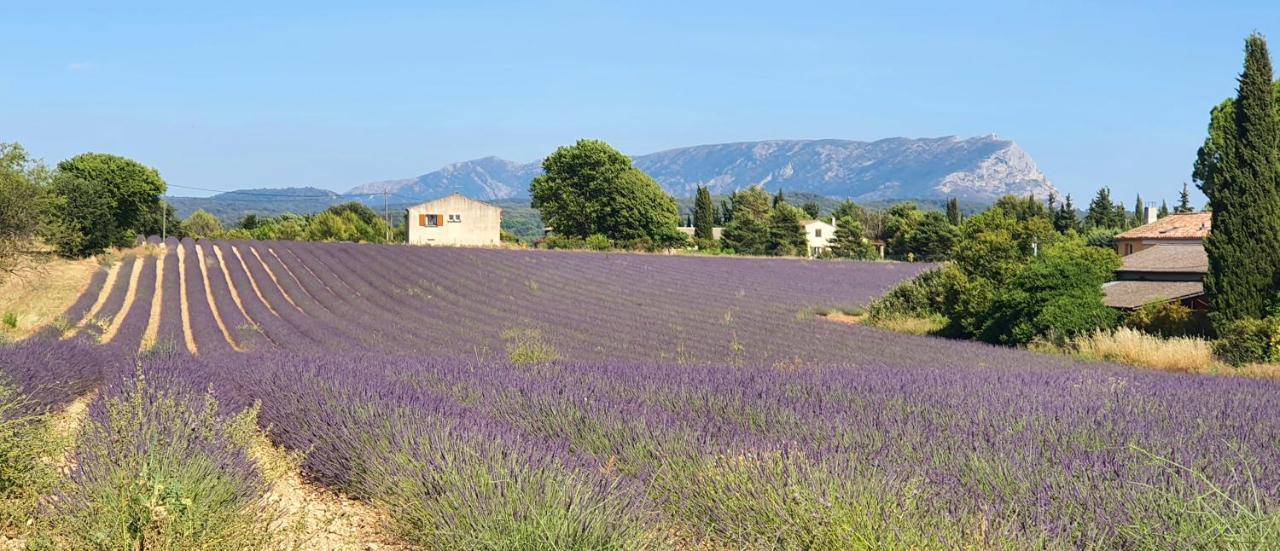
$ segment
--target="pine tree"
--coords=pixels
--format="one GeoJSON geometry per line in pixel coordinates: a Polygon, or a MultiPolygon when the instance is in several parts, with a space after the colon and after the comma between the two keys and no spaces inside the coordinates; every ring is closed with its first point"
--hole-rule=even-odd
{"type": "Polygon", "coordinates": [[[832,254],[838,258],[867,259],[874,258],[875,254],[873,245],[864,238],[864,228],[853,216],[846,216],[838,219],[836,223],[836,229],[832,238],[829,242],[832,254]]]}
{"type": "Polygon", "coordinates": [[[807,256],[809,252],[804,227],[799,223],[805,212],[784,202],[779,202],[769,215],[767,253],[774,256],[807,256]]]}
{"type": "Polygon", "coordinates": [[[1179,203],[1176,208],[1175,212],[1179,214],[1191,213],[1195,210],[1190,201],[1188,185],[1185,181],[1180,195],[1179,203]]]}
{"type": "Polygon", "coordinates": [[[709,240],[713,238],[714,216],[714,206],[709,189],[703,186],[698,186],[696,195],[693,216],[694,238],[709,240]]]}
{"type": "Polygon", "coordinates": [[[1203,283],[1220,322],[1264,316],[1275,289],[1274,277],[1280,264],[1280,191],[1277,187],[1280,179],[1280,120],[1278,120],[1271,62],[1265,40],[1255,33],[1246,40],[1244,69],[1241,75],[1234,110],[1234,139],[1227,150],[1218,152],[1228,161],[1223,163],[1211,186],[1206,188],[1212,212],[1212,231],[1206,239],[1209,271],[1203,283]]]}
{"type": "Polygon", "coordinates": [[[1166,201],[1162,199],[1161,205],[1158,211],[1157,216],[1159,218],[1163,218],[1169,215],[1170,211],[1166,201]]]}
{"type": "Polygon", "coordinates": [[[1063,203],[1054,215],[1053,222],[1055,229],[1059,232],[1066,232],[1069,230],[1079,230],[1079,224],[1076,211],[1070,194],[1067,194],[1063,203]]]}
{"type": "Polygon", "coordinates": [[[958,199],[953,197],[953,198],[948,199],[947,204],[946,214],[948,222],[953,225],[959,225],[961,222],[961,215],[959,207],[958,199]]]}
{"type": "Polygon", "coordinates": [[[1084,221],[1087,228],[1106,228],[1113,227],[1114,217],[1114,207],[1111,200],[1110,189],[1104,185],[1098,191],[1094,198],[1090,203],[1086,213],[1084,221]]]}

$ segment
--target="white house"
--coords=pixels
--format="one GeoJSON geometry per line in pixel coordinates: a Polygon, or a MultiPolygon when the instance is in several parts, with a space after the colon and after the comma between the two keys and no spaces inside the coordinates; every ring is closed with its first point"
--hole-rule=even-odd
{"type": "Polygon", "coordinates": [[[408,208],[408,243],[414,245],[485,246],[497,246],[500,242],[501,209],[497,207],[456,194],[413,206],[408,208]]]}
{"type": "Polygon", "coordinates": [[[821,220],[802,220],[801,224],[804,229],[808,246],[808,257],[815,257],[828,250],[836,229],[834,216],[829,222],[821,220]]]}

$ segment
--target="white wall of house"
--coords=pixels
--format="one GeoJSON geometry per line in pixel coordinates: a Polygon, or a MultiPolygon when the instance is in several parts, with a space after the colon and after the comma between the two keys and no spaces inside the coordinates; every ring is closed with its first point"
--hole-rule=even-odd
{"type": "Polygon", "coordinates": [[[813,257],[818,255],[829,248],[830,244],[830,240],[834,237],[836,227],[833,220],[830,222],[819,220],[806,220],[801,223],[804,229],[808,246],[808,256],[813,257]]]}
{"type": "Polygon", "coordinates": [[[473,246],[497,246],[500,242],[501,209],[497,207],[456,194],[413,206],[408,208],[408,243],[415,245],[473,246]]]}

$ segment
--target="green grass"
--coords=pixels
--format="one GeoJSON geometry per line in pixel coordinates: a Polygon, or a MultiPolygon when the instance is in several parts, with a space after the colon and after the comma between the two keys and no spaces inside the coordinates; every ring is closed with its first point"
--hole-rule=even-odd
{"type": "Polygon", "coordinates": [[[39,498],[51,489],[59,476],[51,460],[61,448],[61,444],[50,429],[47,416],[28,413],[29,402],[4,376],[0,374],[0,533],[14,532],[27,529],[29,521],[33,520],[39,498]]]}
{"type": "Polygon", "coordinates": [[[501,337],[504,342],[509,361],[516,365],[544,365],[555,361],[559,356],[557,351],[553,345],[547,342],[540,330],[524,328],[522,329],[510,329],[503,332],[501,337]]]}

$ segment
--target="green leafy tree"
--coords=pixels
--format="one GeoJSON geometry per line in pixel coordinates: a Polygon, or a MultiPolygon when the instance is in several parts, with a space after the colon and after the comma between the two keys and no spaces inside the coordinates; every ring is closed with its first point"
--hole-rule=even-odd
{"type": "Polygon", "coordinates": [[[1191,204],[1188,185],[1185,181],[1182,190],[1180,193],[1179,202],[1175,210],[1175,212],[1179,214],[1192,213],[1195,209],[1191,204]]]}
{"type": "Polygon", "coordinates": [[[1050,336],[1067,338],[1114,325],[1119,315],[1103,304],[1102,284],[1110,280],[1114,270],[1120,267],[1120,260],[1114,251],[1087,246],[1077,240],[1069,240],[1047,248],[1019,271],[993,300],[982,327],[980,338],[987,342],[1007,344],[1025,344],[1035,338],[1050,336]]]}
{"type": "MultiPolygon", "coordinates": [[[[87,236],[86,242],[105,242],[110,245],[129,246],[144,228],[143,222],[148,212],[155,212],[161,196],[166,192],[166,184],[155,169],[123,157],[99,153],[85,153],[60,162],[57,167],[58,173],[93,184],[92,192],[105,195],[113,205],[112,211],[115,221],[111,229],[112,235],[87,236]]],[[[82,232],[97,233],[97,229],[84,224],[75,224],[82,232]]],[[[78,216],[74,211],[65,211],[68,217],[78,216]]]]}
{"type": "Polygon", "coordinates": [[[835,232],[829,243],[832,254],[837,258],[860,259],[874,259],[876,255],[873,245],[867,241],[864,235],[864,229],[860,222],[853,216],[846,215],[837,219],[835,232]]]}
{"type": "Polygon", "coordinates": [[[910,253],[910,244],[908,238],[923,218],[925,213],[921,212],[915,203],[909,202],[893,204],[885,214],[883,236],[886,242],[889,254],[898,257],[904,257],[910,253]]]}
{"type": "Polygon", "coordinates": [[[0,143],[0,271],[9,272],[16,264],[18,255],[24,250],[30,248],[47,229],[50,215],[57,203],[48,190],[50,174],[44,166],[30,158],[20,145],[0,143]]]}
{"type": "Polygon", "coordinates": [[[804,215],[804,211],[783,201],[776,203],[769,217],[768,230],[768,239],[766,251],[770,256],[808,256],[808,244],[804,229],[800,222],[804,215]]]}
{"type": "Polygon", "coordinates": [[[1033,195],[1023,198],[1012,195],[1005,195],[998,199],[992,208],[998,210],[1019,221],[1025,221],[1034,218],[1049,218],[1049,211],[1044,204],[1035,199],[1033,195]]]}
{"type": "Polygon", "coordinates": [[[73,174],[57,172],[52,180],[51,191],[58,199],[61,212],[56,223],[56,229],[49,234],[49,240],[63,256],[84,257],[99,253],[110,247],[131,245],[130,232],[117,227],[116,202],[110,194],[104,192],[101,184],[83,179],[73,174]]]}
{"type": "Polygon", "coordinates": [[[817,202],[809,201],[804,203],[801,207],[808,219],[817,219],[820,214],[820,207],[817,202]]]}
{"type": "Polygon", "coordinates": [[[753,186],[745,190],[733,193],[731,216],[723,231],[722,241],[725,246],[740,254],[759,255],[766,254],[769,240],[770,218],[771,209],[770,196],[760,186],[753,186]]]}
{"type": "Polygon", "coordinates": [[[1239,79],[1238,93],[1233,105],[1217,107],[1211,115],[1210,135],[1198,156],[1195,174],[1210,202],[1213,230],[1205,240],[1210,268],[1205,280],[1206,293],[1214,305],[1216,315],[1221,322],[1264,317],[1275,288],[1274,278],[1280,265],[1280,191],[1276,185],[1280,175],[1280,120],[1270,58],[1265,40],[1255,33],[1246,40],[1244,69],[1239,79]],[[1230,125],[1224,118],[1230,112],[1230,125]]]}
{"type": "Polygon", "coordinates": [[[212,238],[218,236],[223,230],[221,223],[215,216],[207,212],[202,209],[198,209],[186,219],[182,221],[181,226],[186,235],[194,238],[201,239],[212,238]]]}
{"type": "Polygon", "coordinates": [[[584,239],[595,233],[615,241],[646,239],[662,247],[677,243],[684,237],[677,229],[679,218],[676,202],[650,177],[632,166],[630,159],[604,142],[597,140],[580,140],[573,145],[560,147],[542,162],[544,173],[533,179],[530,187],[533,207],[539,209],[544,221],[562,235],[584,239]]]}
{"type": "Polygon", "coordinates": [[[713,239],[713,231],[715,220],[714,204],[709,189],[703,186],[698,186],[694,206],[694,237],[705,240],[713,239]]]}
{"type": "Polygon", "coordinates": [[[951,224],[957,226],[961,223],[961,214],[958,199],[956,198],[951,198],[947,200],[946,209],[946,219],[951,224]]]}
{"type": "Polygon", "coordinates": [[[153,206],[153,208],[143,213],[138,233],[145,236],[162,236],[180,238],[187,236],[182,229],[181,220],[177,215],[175,208],[166,201],[160,201],[153,206]]]}
{"type": "Polygon", "coordinates": [[[348,217],[325,211],[312,217],[307,226],[306,239],[312,241],[358,241],[358,232],[353,223],[354,215],[348,217]]]}

